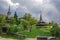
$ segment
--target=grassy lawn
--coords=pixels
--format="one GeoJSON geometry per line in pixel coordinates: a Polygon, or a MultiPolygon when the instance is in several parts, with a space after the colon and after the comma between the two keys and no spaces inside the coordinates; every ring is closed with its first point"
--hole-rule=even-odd
{"type": "Polygon", "coordinates": [[[18,33],[25,35],[29,38],[33,38],[37,36],[50,36],[51,35],[50,32],[50,28],[36,28],[36,26],[32,26],[31,32],[27,32],[25,29],[25,31],[21,31],[18,33]]]}
{"type": "MultiPolygon", "coordinates": [[[[25,31],[21,31],[18,33],[25,35],[29,38],[33,38],[37,36],[51,36],[50,31],[51,27],[50,26],[45,28],[36,28],[36,26],[32,26],[32,28],[31,32],[27,32],[25,29],[25,31]]],[[[60,40],[60,37],[57,37],[56,40],[60,40]]]]}
{"type": "MultiPolygon", "coordinates": [[[[39,36],[51,36],[50,31],[50,27],[42,28],[36,28],[36,26],[32,26],[31,32],[27,32],[27,30],[22,31],[21,29],[20,32],[17,33],[21,34],[26,35],[27,38],[33,38],[39,36]]],[[[22,40],[24,39],[13,37],[15,36],[7,35],[1,35],[1,37],[6,38],[10,38],[16,40],[22,40]]],[[[60,40],[60,36],[59,38],[58,36],[56,40],[60,40]]]]}

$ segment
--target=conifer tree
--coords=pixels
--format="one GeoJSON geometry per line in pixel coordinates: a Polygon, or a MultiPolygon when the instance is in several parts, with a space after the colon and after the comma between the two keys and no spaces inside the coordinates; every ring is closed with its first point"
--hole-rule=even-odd
{"type": "Polygon", "coordinates": [[[18,17],[16,12],[15,10],[14,19],[15,17],[16,24],[18,24],[18,17]]]}

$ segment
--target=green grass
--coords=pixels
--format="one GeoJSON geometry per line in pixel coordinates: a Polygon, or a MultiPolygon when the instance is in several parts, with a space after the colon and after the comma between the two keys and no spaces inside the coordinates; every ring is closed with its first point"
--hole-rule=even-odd
{"type": "Polygon", "coordinates": [[[11,35],[3,34],[4,35],[0,35],[2,38],[7,38],[15,40],[24,40],[20,38],[17,38],[11,35]]]}
{"type": "MultiPolygon", "coordinates": [[[[21,29],[18,33],[21,34],[26,35],[27,38],[33,38],[37,36],[51,36],[50,31],[51,28],[50,27],[42,28],[37,28],[36,26],[32,26],[31,32],[27,32],[27,30],[22,31],[21,29]]],[[[24,39],[13,37],[15,36],[7,35],[1,35],[1,37],[6,38],[10,38],[16,40],[22,40],[24,39]]],[[[60,37],[57,37],[56,40],[60,40],[60,37]]]]}
{"type": "Polygon", "coordinates": [[[36,26],[32,26],[31,32],[24,31],[20,31],[19,33],[25,35],[29,38],[33,38],[37,36],[50,36],[51,35],[50,32],[50,28],[36,28],[36,26]]]}
{"type": "Polygon", "coordinates": [[[57,37],[56,40],[60,40],[60,37],[57,37]]]}

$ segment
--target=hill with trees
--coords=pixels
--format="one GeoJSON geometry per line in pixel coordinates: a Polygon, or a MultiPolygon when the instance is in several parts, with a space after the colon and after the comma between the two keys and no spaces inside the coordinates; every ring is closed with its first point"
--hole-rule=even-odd
{"type": "Polygon", "coordinates": [[[59,40],[60,36],[60,27],[58,26],[59,25],[53,22],[48,25],[48,27],[44,28],[37,28],[36,24],[38,23],[38,20],[33,17],[32,16],[30,13],[25,13],[25,15],[23,17],[19,18],[18,17],[17,13],[15,12],[14,16],[9,18],[10,22],[8,24],[6,18],[6,17],[2,15],[0,17],[0,30],[2,30],[2,27],[5,26],[7,27],[7,31],[10,32],[16,33],[19,34],[25,35],[30,38],[33,38],[37,36],[53,36],[57,37],[57,40],[59,40]],[[52,27],[51,28],[51,26],[52,26],[52,27]]]}

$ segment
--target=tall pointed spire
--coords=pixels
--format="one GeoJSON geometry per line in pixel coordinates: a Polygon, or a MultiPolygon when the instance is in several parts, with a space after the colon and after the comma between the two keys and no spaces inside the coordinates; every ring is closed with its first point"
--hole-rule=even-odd
{"type": "Polygon", "coordinates": [[[7,13],[8,16],[12,15],[11,14],[10,9],[10,5],[7,13]]]}
{"type": "Polygon", "coordinates": [[[43,21],[42,16],[42,14],[40,14],[40,19],[36,26],[39,26],[37,27],[41,26],[40,27],[45,26],[49,25],[47,23],[43,21]]]}
{"type": "Polygon", "coordinates": [[[11,14],[10,9],[10,5],[9,7],[6,18],[7,23],[10,23],[10,16],[11,14]]]}
{"type": "Polygon", "coordinates": [[[42,22],[42,14],[40,14],[40,22],[42,22]]]}

